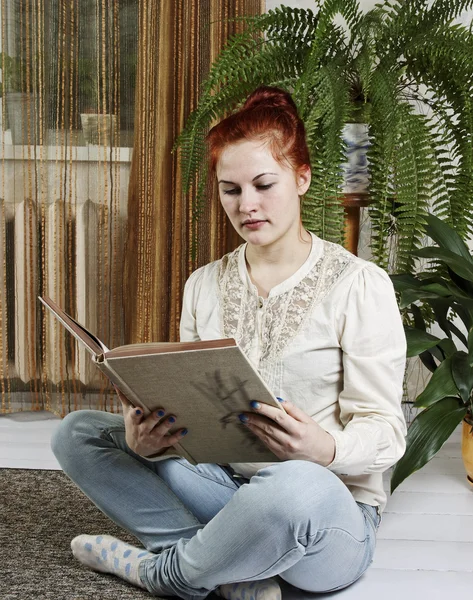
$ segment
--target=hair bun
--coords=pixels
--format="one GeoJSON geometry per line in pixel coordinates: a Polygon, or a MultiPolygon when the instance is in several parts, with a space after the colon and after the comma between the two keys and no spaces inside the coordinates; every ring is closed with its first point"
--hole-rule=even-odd
{"type": "Polygon", "coordinates": [[[281,88],[269,86],[260,86],[249,96],[243,106],[244,109],[263,108],[280,108],[297,113],[297,108],[290,94],[281,88]]]}

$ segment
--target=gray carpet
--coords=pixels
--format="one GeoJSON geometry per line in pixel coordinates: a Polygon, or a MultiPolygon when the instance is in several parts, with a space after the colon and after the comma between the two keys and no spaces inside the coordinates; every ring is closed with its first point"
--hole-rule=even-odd
{"type": "Polygon", "coordinates": [[[105,532],[138,545],[137,540],[116,526],[97,509],[74,485],[62,472],[55,471],[0,469],[0,599],[5,600],[141,600],[153,598],[150,594],[112,576],[96,573],[85,568],[73,558],[70,548],[70,540],[78,534],[105,532]]]}

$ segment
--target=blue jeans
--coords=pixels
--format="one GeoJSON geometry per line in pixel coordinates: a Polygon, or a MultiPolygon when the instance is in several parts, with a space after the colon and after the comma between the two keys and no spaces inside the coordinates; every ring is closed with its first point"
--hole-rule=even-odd
{"type": "Polygon", "coordinates": [[[140,576],[144,585],[152,594],[178,596],[187,600],[204,598],[221,584],[262,579],[277,575],[294,586],[312,592],[329,592],[346,587],[358,579],[372,562],[379,518],[375,507],[355,502],[347,487],[328,469],[307,461],[286,461],[260,470],[251,480],[234,478],[228,470],[213,464],[192,465],[183,459],[168,459],[153,463],[133,453],[125,442],[124,420],[121,416],[97,411],[84,410],[70,413],[58,427],[52,442],[52,448],[63,470],[104,514],[139,539],[145,548],[156,554],[156,558],[143,560],[140,566],[140,576]]]}

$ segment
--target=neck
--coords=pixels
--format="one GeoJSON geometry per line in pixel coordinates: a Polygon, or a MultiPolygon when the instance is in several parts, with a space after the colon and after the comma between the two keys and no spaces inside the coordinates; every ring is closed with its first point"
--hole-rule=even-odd
{"type": "Polygon", "coordinates": [[[248,244],[246,251],[246,259],[248,266],[252,272],[259,271],[265,269],[269,270],[294,268],[295,272],[305,261],[309,255],[311,250],[311,236],[309,232],[301,227],[296,239],[287,240],[280,240],[270,246],[255,246],[248,244]]]}

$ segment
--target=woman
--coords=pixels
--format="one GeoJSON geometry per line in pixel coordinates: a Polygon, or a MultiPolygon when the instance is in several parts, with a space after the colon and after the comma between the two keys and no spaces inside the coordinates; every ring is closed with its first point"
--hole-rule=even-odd
{"type": "Polygon", "coordinates": [[[178,441],[186,429],[167,435],[175,417],[164,408],[146,418],[121,395],[125,417],[92,411],[80,411],[67,415],[52,444],[62,468],[104,513],[140,540],[146,550],[135,548],[108,536],[80,536],[72,541],[73,554],[90,568],[115,574],[157,595],[175,595],[188,600],[202,598],[214,591],[226,598],[279,599],[281,594],[275,576],[310,592],[326,592],[344,588],[359,578],[372,561],[376,532],[386,500],[381,474],[403,456],[405,424],[400,404],[406,349],[402,324],[389,277],[379,267],[355,257],[338,245],[325,242],[303,228],[300,216],[300,200],[310,185],[311,173],[303,123],[289,94],[276,88],[262,87],[250,95],[242,109],[216,125],[208,135],[212,172],[216,173],[221,201],[229,220],[246,243],[233,252],[193,273],[185,285],[180,337],[184,341],[234,336],[275,394],[283,400],[286,413],[255,401],[239,419],[283,461],[275,464],[191,465],[182,459],[166,459],[158,454],[178,441]]]}

